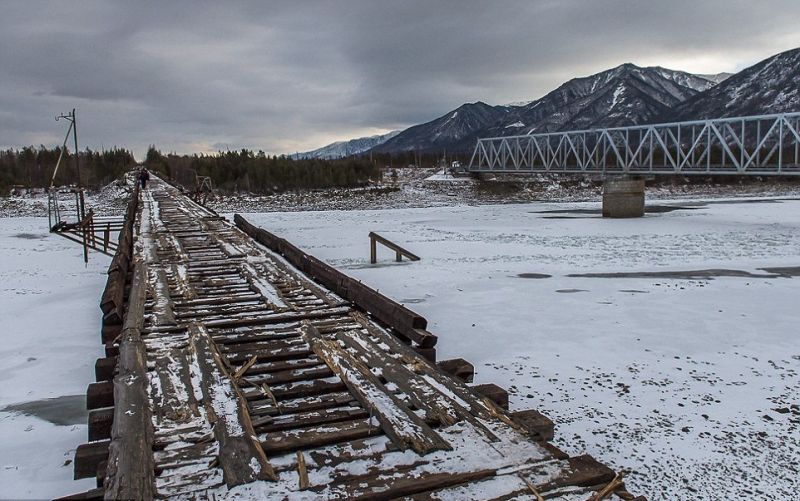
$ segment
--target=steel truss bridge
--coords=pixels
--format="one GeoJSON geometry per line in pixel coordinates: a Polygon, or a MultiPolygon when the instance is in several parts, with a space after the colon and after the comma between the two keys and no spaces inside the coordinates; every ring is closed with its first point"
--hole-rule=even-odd
{"type": "Polygon", "coordinates": [[[630,175],[800,175],[800,113],[779,114],[598,129],[547,133],[478,139],[469,167],[469,172],[607,174],[630,175]]]}

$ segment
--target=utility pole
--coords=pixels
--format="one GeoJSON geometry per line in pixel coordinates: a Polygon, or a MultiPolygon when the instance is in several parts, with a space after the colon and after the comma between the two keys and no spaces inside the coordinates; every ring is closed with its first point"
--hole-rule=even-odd
{"type": "MultiPolygon", "coordinates": [[[[85,205],[80,172],[79,156],[77,136],[77,130],[76,111],[74,107],[71,112],[66,114],[60,114],[59,116],[55,117],[56,121],[63,118],[70,122],[70,128],[73,134],[75,153],[75,167],[77,179],[77,190],[79,197],[79,218],[82,220],[85,215],[85,205]]],[[[66,146],[66,142],[68,138],[70,130],[68,129],[64,144],[64,149],[66,146]]],[[[53,179],[55,179],[55,173],[54,171],[53,179]]]]}
{"type": "Polygon", "coordinates": [[[75,153],[75,166],[77,177],[78,189],[82,188],[79,161],[79,155],[77,135],[77,122],[76,117],[75,108],[73,108],[72,113],[73,133],[75,153]]]}

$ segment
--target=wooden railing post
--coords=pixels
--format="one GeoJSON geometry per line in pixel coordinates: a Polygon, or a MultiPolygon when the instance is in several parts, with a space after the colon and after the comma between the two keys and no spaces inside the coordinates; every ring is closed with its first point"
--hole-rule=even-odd
{"type": "Polygon", "coordinates": [[[376,248],[378,242],[392,250],[394,250],[396,254],[396,261],[401,263],[403,255],[412,261],[417,261],[421,259],[414,254],[400,246],[373,232],[369,232],[370,244],[370,254],[371,252],[370,260],[371,264],[377,263],[377,252],[376,248]]]}
{"type": "Polygon", "coordinates": [[[96,247],[96,240],[93,209],[89,209],[88,214],[88,222],[90,234],[90,239],[92,247],[96,247]]]}
{"type": "Polygon", "coordinates": [[[89,240],[88,242],[89,237],[87,233],[87,228],[86,221],[81,221],[79,224],[80,230],[81,228],[82,239],[84,258],[84,262],[88,265],[88,252],[89,240]]]}

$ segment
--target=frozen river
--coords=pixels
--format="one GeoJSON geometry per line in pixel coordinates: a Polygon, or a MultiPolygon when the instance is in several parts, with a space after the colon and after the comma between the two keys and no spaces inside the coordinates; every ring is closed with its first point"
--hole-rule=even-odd
{"type": "Polygon", "coordinates": [[[573,455],[585,451],[600,459],[633,471],[629,481],[633,492],[652,495],[651,499],[727,499],[750,492],[755,498],[772,499],[795,495],[798,485],[797,459],[800,455],[800,307],[800,279],[774,275],[758,268],[800,266],[800,200],[696,204],[627,221],[599,218],[599,204],[538,204],[365,211],[249,214],[248,218],[425,315],[431,331],[439,336],[438,358],[463,357],[476,365],[476,382],[494,382],[511,390],[511,409],[536,408],[557,421],[556,443],[573,455]],[[393,252],[379,247],[379,265],[369,265],[368,231],[376,231],[422,257],[420,262],[393,263],[393,252]],[[689,275],[617,278],[568,276],[591,273],[667,272],[694,271],[689,275]]]}
{"type": "MultiPolygon", "coordinates": [[[[630,490],[653,499],[730,499],[742,494],[751,499],[789,499],[797,494],[800,450],[800,307],[800,280],[759,269],[800,266],[800,200],[696,204],[630,221],[599,218],[599,204],[540,204],[363,211],[268,213],[246,215],[252,220],[425,315],[431,331],[439,336],[438,358],[463,357],[476,365],[476,382],[494,382],[511,390],[511,409],[538,408],[557,422],[556,443],[572,454],[587,452],[616,467],[630,469],[630,490]],[[375,231],[423,257],[418,263],[394,263],[391,251],[379,247],[379,265],[369,265],[368,231],[375,231]],[[689,275],[602,278],[571,276],[579,273],[685,272],[689,275]]],[[[87,384],[93,380],[93,361],[101,355],[99,300],[109,259],[95,254],[85,268],[79,246],[47,233],[42,218],[0,218],[0,313],[3,344],[0,360],[0,484],[4,497],[52,497],[91,488],[93,480],[71,481],[73,448],[86,440],[85,416],[80,411],[87,384]]]]}

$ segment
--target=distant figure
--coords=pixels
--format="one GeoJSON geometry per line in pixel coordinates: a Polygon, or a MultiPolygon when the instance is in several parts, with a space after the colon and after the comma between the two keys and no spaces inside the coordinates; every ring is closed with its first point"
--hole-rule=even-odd
{"type": "Polygon", "coordinates": [[[139,180],[141,184],[141,188],[144,189],[146,188],[146,185],[149,180],[150,175],[146,168],[142,168],[141,172],[140,170],[139,180]]]}

